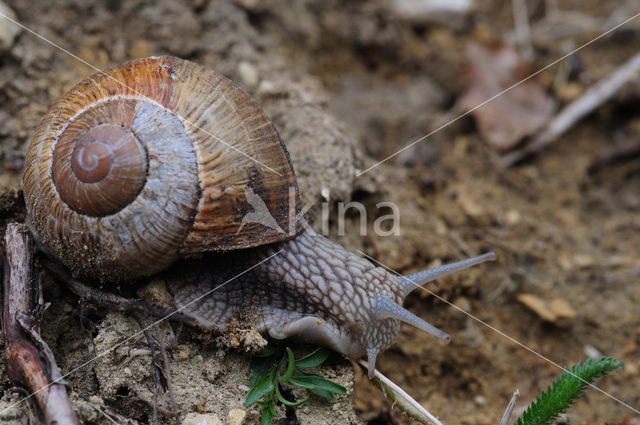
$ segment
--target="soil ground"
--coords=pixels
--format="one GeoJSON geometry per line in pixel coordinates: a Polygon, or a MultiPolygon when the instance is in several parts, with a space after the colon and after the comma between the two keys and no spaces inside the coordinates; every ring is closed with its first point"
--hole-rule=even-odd
{"type": "MultiPolygon", "coordinates": [[[[275,122],[292,156],[305,202],[320,202],[328,189],[331,198],[329,236],[352,249],[359,249],[402,274],[493,249],[499,260],[433,283],[427,288],[474,317],[462,313],[423,291],[409,297],[407,308],[454,336],[447,347],[407,326],[402,328],[399,342],[378,358],[378,368],[448,424],[497,424],[515,388],[521,395],[515,411],[520,411],[559,374],[559,369],[532,350],[564,367],[598,354],[623,360],[625,369],[598,382],[600,389],[638,409],[640,403],[640,155],[628,156],[593,169],[593,165],[610,147],[640,138],[640,83],[631,84],[538,155],[515,167],[503,167],[498,153],[484,142],[472,118],[467,116],[358,178],[356,174],[438,127],[451,113],[465,88],[465,50],[471,40],[507,39],[514,30],[511,2],[480,0],[461,22],[432,23],[400,17],[389,1],[289,0],[98,1],[62,0],[55,2],[5,0],[24,25],[99,68],[141,56],[171,54],[203,64],[238,82],[257,98],[275,122]],[[517,300],[520,294],[532,294],[543,300],[563,299],[577,315],[571,320],[549,322],[517,300]],[[359,236],[357,216],[349,214],[346,235],[339,235],[335,216],[338,201],[361,201],[369,212],[367,236],[359,236]],[[378,202],[395,202],[400,209],[400,236],[378,236],[372,231],[375,218],[387,212],[376,208],[378,202]]],[[[24,220],[21,174],[27,144],[50,104],[93,69],[24,30],[0,60],[0,231],[10,221],[24,220]]],[[[150,422],[152,393],[153,383],[151,366],[126,353],[67,378],[78,405],[102,403],[122,416],[150,422]]],[[[44,295],[52,304],[43,330],[64,372],[72,369],[133,325],[122,317],[90,308],[84,320],[89,333],[81,335],[78,300],[51,280],[44,295]]],[[[632,2],[560,1],[564,17],[556,26],[542,27],[551,2],[529,2],[535,57],[530,69],[536,70],[600,34],[610,18],[634,16],[639,7],[632,2]]],[[[562,105],[569,87],[581,92],[636,53],[640,42],[640,24],[637,19],[621,30],[604,38],[541,74],[538,81],[562,105]]],[[[247,376],[247,356],[201,344],[196,332],[185,330],[172,352],[178,380],[193,381],[205,393],[208,385],[226,384],[238,404],[242,402],[244,388],[226,381],[225,372],[247,376]],[[215,356],[229,367],[203,371],[215,356]],[[244,367],[229,365],[234,358],[244,359],[244,367]]],[[[371,424],[402,424],[410,422],[359,373],[352,402],[360,419],[371,424]]],[[[602,393],[591,389],[570,411],[571,423],[615,422],[635,412],[602,393]]],[[[323,413],[310,417],[303,415],[288,418],[288,422],[319,423],[323,413]]],[[[349,365],[335,358],[330,369],[350,374],[349,365]]],[[[321,228],[321,209],[316,205],[310,215],[317,230],[321,228]]],[[[0,391],[12,387],[4,374],[0,375],[0,391]]],[[[206,397],[197,412],[211,411],[206,397]]],[[[333,409],[351,409],[347,402],[333,409]]]]}

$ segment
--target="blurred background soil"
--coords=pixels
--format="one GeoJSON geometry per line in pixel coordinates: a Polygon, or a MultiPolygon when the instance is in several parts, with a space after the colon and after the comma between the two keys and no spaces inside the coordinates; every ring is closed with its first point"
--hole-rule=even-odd
{"type": "MultiPolygon", "coordinates": [[[[321,201],[330,205],[329,236],[352,249],[360,249],[398,272],[407,273],[491,250],[497,251],[498,260],[430,284],[427,289],[563,367],[602,354],[623,360],[626,368],[598,382],[603,390],[638,409],[640,402],[640,154],[632,149],[614,161],[602,160],[612,148],[637,145],[640,138],[640,82],[638,78],[535,157],[511,167],[502,166],[499,148],[489,143],[481,115],[466,116],[358,177],[361,172],[464,112],[480,66],[468,54],[471,42],[505,52],[517,38],[512,1],[477,0],[464,9],[444,14],[420,12],[422,1],[256,0],[217,1],[61,0],[55,2],[3,0],[25,26],[98,68],[149,55],[172,54],[222,72],[254,95],[273,119],[291,153],[304,201],[315,203],[309,214],[316,230],[321,231],[321,201]],[[373,230],[374,219],[390,212],[375,204],[394,201],[400,210],[400,236],[378,236],[373,230]],[[344,236],[336,225],[338,202],[361,201],[367,208],[367,235],[360,236],[358,216],[351,210],[344,236]]],[[[442,346],[430,336],[403,325],[399,342],[379,357],[377,367],[448,424],[497,424],[514,389],[519,389],[518,413],[561,372],[557,367],[485,325],[420,290],[405,303],[414,312],[454,336],[451,345],[442,346]]],[[[95,70],[23,29],[0,46],[0,231],[11,221],[24,220],[21,175],[27,143],[53,101],[95,70]]],[[[640,11],[637,1],[531,1],[526,2],[531,35],[516,51],[520,62],[514,75],[528,75],[640,11]]],[[[152,421],[153,373],[148,358],[125,352],[92,365],[66,378],[77,406],[96,405],[141,422],[152,421]]],[[[534,79],[545,113],[552,114],[639,51],[640,22],[640,17],[545,71],[534,79]]],[[[124,317],[89,308],[85,315],[85,335],[81,334],[78,299],[50,280],[45,295],[52,306],[45,316],[44,333],[64,373],[81,364],[131,326],[124,317]]],[[[226,372],[248,377],[247,356],[218,348],[185,329],[170,352],[178,381],[197,384],[200,397],[181,404],[189,412],[213,412],[232,423],[229,411],[221,412],[207,392],[220,383],[240,407],[247,388],[227,381],[226,372]],[[227,368],[207,365],[216,356],[227,368]]],[[[393,424],[411,423],[356,370],[355,415],[347,398],[332,408],[346,413],[335,421],[393,424]]],[[[618,422],[634,412],[593,389],[570,410],[571,423],[618,422]]],[[[329,369],[350,389],[351,367],[336,357],[329,369]]],[[[281,423],[322,423],[322,403],[317,416],[291,415],[281,423]]],[[[2,372],[0,386],[8,401],[10,384],[2,372]]],[[[508,108],[495,119],[499,123],[514,118],[508,108]]],[[[515,116],[525,127],[533,117],[515,116]]],[[[484,53],[479,56],[494,66],[497,62],[484,53]]],[[[0,29],[14,25],[0,17],[0,29]]],[[[255,411],[241,421],[254,423],[255,411]]]]}

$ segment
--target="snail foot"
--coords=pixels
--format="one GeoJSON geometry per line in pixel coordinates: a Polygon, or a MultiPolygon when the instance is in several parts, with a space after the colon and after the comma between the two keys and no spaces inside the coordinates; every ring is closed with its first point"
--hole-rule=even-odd
{"type": "Polygon", "coordinates": [[[136,298],[127,298],[88,285],[77,279],[73,278],[71,274],[64,266],[57,262],[47,259],[43,259],[42,262],[44,267],[57,279],[65,283],[70,290],[84,302],[96,304],[103,307],[122,312],[132,314],[142,315],[146,317],[164,318],[185,323],[192,325],[196,324],[196,319],[186,313],[155,303],[136,298]]]}

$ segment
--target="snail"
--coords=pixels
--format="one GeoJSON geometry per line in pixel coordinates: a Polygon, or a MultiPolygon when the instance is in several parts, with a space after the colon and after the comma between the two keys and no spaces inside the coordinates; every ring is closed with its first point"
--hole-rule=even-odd
{"type": "Polygon", "coordinates": [[[288,152],[268,116],[245,91],[218,73],[179,58],[164,56],[134,60],[88,77],[55,103],[43,119],[31,142],[25,162],[24,185],[28,222],[44,252],[65,264],[75,275],[96,281],[131,281],[163,271],[179,259],[203,253],[187,273],[168,274],[167,285],[178,308],[196,318],[202,327],[224,330],[233,318],[248,318],[259,331],[276,339],[295,338],[329,347],[355,360],[366,355],[372,374],[378,353],[396,342],[402,321],[447,340],[450,336],[402,307],[403,299],[419,285],[496,257],[493,252],[401,278],[375,265],[292,219],[301,212],[297,183],[288,152]],[[256,210],[256,196],[268,210],[271,222],[245,219],[256,210]]]}

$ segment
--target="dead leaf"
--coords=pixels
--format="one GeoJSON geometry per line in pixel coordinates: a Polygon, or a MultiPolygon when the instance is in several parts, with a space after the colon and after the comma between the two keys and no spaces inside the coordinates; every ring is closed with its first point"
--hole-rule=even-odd
{"type": "Polygon", "coordinates": [[[522,293],[517,296],[517,300],[536,314],[545,321],[562,325],[568,324],[574,320],[576,316],[575,312],[568,302],[560,298],[553,298],[550,300],[545,300],[533,294],[522,293]]]}
{"type": "MultiPolygon", "coordinates": [[[[554,101],[535,78],[531,78],[503,93],[472,112],[482,136],[490,145],[502,151],[510,149],[525,137],[532,135],[546,124],[555,109],[554,101]]],[[[515,50],[500,41],[491,46],[487,46],[476,43],[470,43],[467,48],[468,70],[468,88],[461,98],[461,104],[466,110],[474,108],[524,79],[531,73],[528,66],[515,50]]]]}

